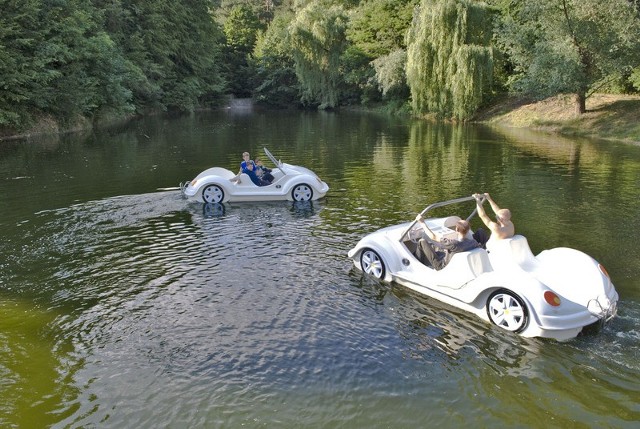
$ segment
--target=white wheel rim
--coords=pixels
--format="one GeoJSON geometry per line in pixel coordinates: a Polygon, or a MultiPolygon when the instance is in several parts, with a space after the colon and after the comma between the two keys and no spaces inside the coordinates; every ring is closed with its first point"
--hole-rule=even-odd
{"type": "Polygon", "coordinates": [[[312,195],[312,191],[309,186],[303,185],[299,185],[295,187],[293,196],[296,201],[306,201],[310,200],[312,195]]]}
{"type": "Polygon", "coordinates": [[[364,272],[371,275],[375,276],[377,278],[381,278],[382,276],[383,267],[382,262],[378,255],[372,251],[365,251],[362,256],[362,267],[364,272]]]}
{"type": "Polygon", "coordinates": [[[496,325],[513,332],[520,329],[525,321],[525,313],[523,307],[511,294],[499,293],[492,297],[489,304],[489,313],[492,320],[496,325]]]}
{"type": "Polygon", "coordinates": [[[208,202],[215,203],[219,203],[221,200],[223,195],[222,191],[219,187],[215,186],[210,186],[206,188],[205,188],[203,192],[203,199],[208,202]]]}

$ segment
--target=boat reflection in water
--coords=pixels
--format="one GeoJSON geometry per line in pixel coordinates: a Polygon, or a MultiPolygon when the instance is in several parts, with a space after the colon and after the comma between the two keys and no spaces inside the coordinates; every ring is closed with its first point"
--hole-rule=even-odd
{"type": "Polygon", "coordinates": [[[226,211],[225,205],[221,203],[203,203],[203,215],[205,218],[220,217],[225,215],[226,211]]]}

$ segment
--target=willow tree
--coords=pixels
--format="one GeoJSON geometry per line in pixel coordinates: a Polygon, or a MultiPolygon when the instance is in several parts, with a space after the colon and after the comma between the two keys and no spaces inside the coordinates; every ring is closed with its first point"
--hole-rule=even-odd
{"type": "Polygon", "coordinates": [[[492,17],[489,7],[483,3],[465,0],[423,0],[415,11],[413,22],[407,34],[407,82],[410,88],[414,112],[419,114],[430,113],[439,117],[463,120],[469,118],[476,111],[491,88],[493,68],[492,50],[490,43],[492,36],[492,17]]]}
{"type": "Polygon", "coordinates": [[[347,14],[343,6],[337,2],[329,0],[310,1],[299,9],[289,27],[291,49],[295,63],[296,74],[302,91],[301,101],[306,104],[317,104],[321,109],[337,107],[339,97],[340,69],[340,57],[346,47],[346,39],[345,34],[347,23],[347,14]]]}

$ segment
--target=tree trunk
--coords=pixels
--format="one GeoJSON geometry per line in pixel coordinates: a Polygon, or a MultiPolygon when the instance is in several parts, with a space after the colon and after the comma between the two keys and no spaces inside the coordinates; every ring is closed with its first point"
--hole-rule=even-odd
{"type": "Polygon", "coordinates": [[[584,91],[579,91],[576,95],[575,99],[576,103],[575,104],[575,108],[576,116],[578,116],[585,113],[586,111],[586,96],[584,91]]]}

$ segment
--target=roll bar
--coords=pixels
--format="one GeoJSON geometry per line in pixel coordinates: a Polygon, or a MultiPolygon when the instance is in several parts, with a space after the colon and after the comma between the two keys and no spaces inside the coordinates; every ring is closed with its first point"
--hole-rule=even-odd
{"type": "MultiPolygon", "coordinates": [[[[470,195],[469,197],[463,197],[442,202],[438,202],[431,204],[424,209],[420,214],[424,217],[427,212],[435,208],[456,204],[473,200],[476,198],[470,195]]],[[[408,233],[413,227],[417,221],[415,218],[410,225],[400,237],[400,242],[404,241],[405,237],[408,233]]],[[[468,222],[477,212],[477,206],[466,219],[468,222]]],[[[484,194],[480,194],[483,195],[482,200],[483,202],[485,198],[484,194]]]]}

